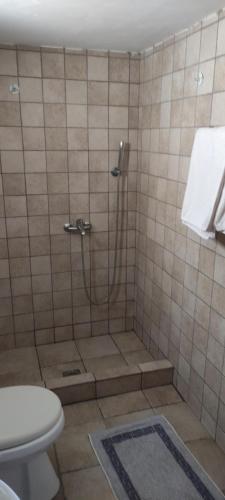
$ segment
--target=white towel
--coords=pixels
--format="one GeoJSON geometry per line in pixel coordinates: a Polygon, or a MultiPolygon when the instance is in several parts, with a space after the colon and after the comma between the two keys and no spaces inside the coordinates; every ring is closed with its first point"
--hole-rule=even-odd
{"type": "Polygon", "coordinates": [[[225,232],[225,191],[223,190],[225,177],[225,127],[219,127],[217,128],[202,128],[197,131],[194,142],[187,185],[183,203],[181,218],[183,223],[189,227],[204,239],[215,238],[215,232],[217,228],[223,227],[225,232]]]}

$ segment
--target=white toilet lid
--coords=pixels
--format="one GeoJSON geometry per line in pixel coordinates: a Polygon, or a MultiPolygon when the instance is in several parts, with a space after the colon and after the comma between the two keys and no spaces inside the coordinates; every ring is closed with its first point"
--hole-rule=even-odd
{"type": "Polygon", "coordinates": [[[24,444],[38,438],[47,432],[55,425],[62,413],[62,408],[60,400],[54,393],[47,389],[36,386],[17,386],[13,387],[0,388],[0,450],[8,449],[20,445],[24,444]]]}

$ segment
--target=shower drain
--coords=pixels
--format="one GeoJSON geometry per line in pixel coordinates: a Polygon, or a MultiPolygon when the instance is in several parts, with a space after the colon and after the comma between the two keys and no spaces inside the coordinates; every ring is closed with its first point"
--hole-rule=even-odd
{"type": "Polygon", "coordinates": [[[81,374],[81,370],[79,369],[67,369],[69,370],[65,370],[62,372],[62,376],[65,377],[76,375],[77,375],[81,374]]]}

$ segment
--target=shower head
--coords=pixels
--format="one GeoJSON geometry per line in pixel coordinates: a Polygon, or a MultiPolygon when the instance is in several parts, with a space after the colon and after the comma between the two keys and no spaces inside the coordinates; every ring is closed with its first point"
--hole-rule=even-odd
{"type": "Polygon", "coordinates": [[[124,141],[120,141],[119,146],[119,151],[118,166],[114,167],[111,171],[112,176],[116,177],[120,175],[121,175],[122,166],[123,162],[123,158],[125,147],[125,143],[124,141]]]}

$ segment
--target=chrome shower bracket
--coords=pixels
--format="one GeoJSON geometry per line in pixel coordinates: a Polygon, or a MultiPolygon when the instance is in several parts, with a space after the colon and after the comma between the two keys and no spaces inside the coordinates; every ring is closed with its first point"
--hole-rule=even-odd
{"type": "Polygon", "coordinates": [[[121,169],[118,167],[114,167],[111,171],[111,173],[113,177],[117,177],[117,176],[121,175],[121,169]]]}
{"type": "Polygon", "coordinates": [[[74,222],[70,223],[65,223],[64,226],[64,230],[65,232],[74,233],[72,234],[77,233],[81,235],[81,236],[85,236],[86,232],[90,231],[92,227],[92,224],[83,220],[82,218],[78,218],[74,224],[74,222]]]}

